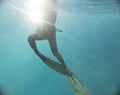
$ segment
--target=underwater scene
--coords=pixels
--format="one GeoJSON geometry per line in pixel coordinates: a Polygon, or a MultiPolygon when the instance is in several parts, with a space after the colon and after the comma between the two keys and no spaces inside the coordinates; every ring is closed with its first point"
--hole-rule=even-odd
{"type": "Polygon", "coordinates": [[[120,0],[0,0],[0,95],[120,95],[120,0]],[[43,20],[44,16],[40,13],[46,13],[42,10],[47,10],[46,15],[46,20],[43,20]],[[56,39],[50,34],[54,32],[49,31],[52,29],[56,34],[56,39]],[[68,69],[64,68],[64,62],[68,69]],[[37,27],[40,24],[42,28],[37,27]],[[55,17],[56,15],[56,21],[54,24],[55,17]],[[55,40],[57,45],[55,47],[55,40]],[[45,6],[50,6],[46,8],[45,6]],[[57,12],[57,15],[54,14],[57,12]],[[54,39],[52,42],[51,39],[54,39]],[[34,40],[36,43],[35,45],[34,40]],[[37,48],[39,51],[38,53],[37,48]]]}

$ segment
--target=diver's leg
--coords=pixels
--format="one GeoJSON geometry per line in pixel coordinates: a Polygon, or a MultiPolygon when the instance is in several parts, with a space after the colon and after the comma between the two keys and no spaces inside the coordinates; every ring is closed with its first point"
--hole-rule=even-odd
{"type": "Polygon", "coordinates": [[[35,41],[36,40],[43,40],[43,38],[36,33],[33,34],[28,37],[28,41],[32,49],[33,49],[37,56],[39,56],[44,62],[46,58],[41,52],[40,54],[40,52],[37,48],[35,41]]]}
{"type": "Polygon", "coordinates": [[[38,36],[37,33],[35,33],[33,34],[28,37],[28,41],[31,47],[38,56],[38,52],[39,52],[36,45],[35,40],[42,40],[41,37],[38,36]]]}
{"type": "Polygon", "coordinates": [[[66,67],[66,65],[63,58],[60,53],[59,53],[57,48],[56,39],[54,35],[53,35],[48,39],[50,46],[50,47],[54,56],[60,61],[62,65],[66,67]]]}
{"type": "Polygon", "coordinates": [[[35,33],[33,34],[28,37],[28,41],[31,47],[39,58],[41,58],[42,61],[51,68],[57,71],[58,72],[62,73],[62,74],[66,75],[66,71],[63,66],[62,66],[58,63],[45,56],[41,53],[40,52],[37,48],[35,41],[36,40],[44,40],[39,36],[35,34],[37,33],[35,33]]]}

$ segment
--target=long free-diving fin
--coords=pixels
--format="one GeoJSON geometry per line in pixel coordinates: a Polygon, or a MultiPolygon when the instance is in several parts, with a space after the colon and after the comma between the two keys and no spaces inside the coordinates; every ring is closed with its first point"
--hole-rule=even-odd
{"type": "Polygon", "coordinates": [[[78,95],[91,95],[87,89],[83,84],[80,80],[79,82],[79,79],[67,68],[66,70],[65,67],[60,64],[59,63],[52,60],[46,57],[46,60],[43,60],[45,63],[47,65],[51,68],[60,73],[64,75],[67,75],[69,80],[72,85],[72,86],[76,92],[77,94],[78,95]]]}
{"type": "Polygon", "coordinates": [[[54,70],[64,75],[66,75],[66,68],[65,70],[66,67],[59,63],[54,61],[47,57],[45,57],[45,60],[43,60],[46,65],[47,65],[54,70]]]}
{"type": "Polygon", "coordinates": [[[78,95],[91,95],[87,89],[79,79],[78,81],[78,79],[73,73],[69,76],[68,77],[69,80],[72,85],[72,86],[76,92],[77,94],[78,95]]]}

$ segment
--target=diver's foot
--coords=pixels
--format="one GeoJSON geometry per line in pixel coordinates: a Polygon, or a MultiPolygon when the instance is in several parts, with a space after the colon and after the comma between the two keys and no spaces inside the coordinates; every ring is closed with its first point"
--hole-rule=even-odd
{"type": "Polygon", "coordinates": [[[65,63],[61,63],[61,64],[64,68],[65,70],[67,67],[65,63]]]}
{"type": "Polygon", "coordinates": [[[74,74],[69,70],[69,67],[68,69],[66,65],[67,64],[61,63],[61,65],[64,70],[66,76],[70,77],[74,74]]]}
{"type": "Polygon", "coordinates": [[[69,78],[70,77],[74,74],[67,68],[66,69],[66,74],[69,78]]]}

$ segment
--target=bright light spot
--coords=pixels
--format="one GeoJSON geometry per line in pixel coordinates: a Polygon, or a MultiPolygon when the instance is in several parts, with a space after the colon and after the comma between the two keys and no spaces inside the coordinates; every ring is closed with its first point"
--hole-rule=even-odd
{"type": "Polygon", "coordinates": [[[26,4],[26,10],[28,14],[29,19],[30,17],[31,22],[35,23],[36,24],[40,23],[40,22],[44,21],[45,17],[45,13],[44,15],[45,11],[45,9],[48,5],[48,2],[47,4],[46,0],[29,0],[26,4]]]}
{"type": "Polygon", "coordinates": [[[34,23],[36,24],[42,22],[44,19],[44,13],[43,12],[36,9],[30,9],[32,10],[28,11],[28,15],[30,20],[34,23]]]}

